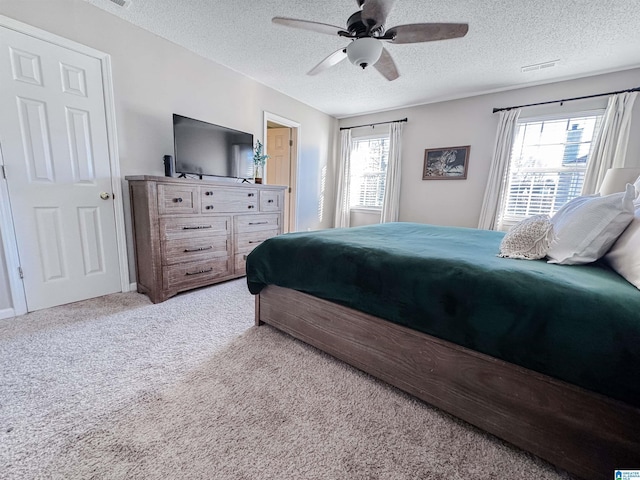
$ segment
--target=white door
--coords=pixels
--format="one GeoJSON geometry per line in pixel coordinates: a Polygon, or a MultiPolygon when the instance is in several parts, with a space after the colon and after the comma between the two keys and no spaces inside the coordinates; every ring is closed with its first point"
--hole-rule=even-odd
{"type": "MultiPolygon", "coordinates": [[[[266,183],[273,185],[282,185],[291,186],[291,128],[269,128],[267,131],[267,153],[269,156],[266,167],[266,183]]],[[[289,187],[285,190],[284,213],[284,232],[290,232],[289,216],[290,206],[290,196],[289,187]]]]}
{"type": "Polygon", "coordinates": [[[121,291],[120,274],[110,167],[101,64],[97,59],[0,26],[0,146],[2,150],[28,310],[35,310],[121,291]]]}

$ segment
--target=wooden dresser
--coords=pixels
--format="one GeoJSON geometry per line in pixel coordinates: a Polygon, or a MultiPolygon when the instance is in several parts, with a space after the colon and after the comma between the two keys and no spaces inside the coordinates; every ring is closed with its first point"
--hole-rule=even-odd
{"type": "Polygon", "coordinates": [[[137,283],[138,292],[147,294],[154,303],[161,302],[182,291],[204,286],[245,275],[245,260],[249,252],[266,239],[282,233],[283,217],[284,186],[261,185],[149,176],[128,176],[136,257],[137,283]]]}

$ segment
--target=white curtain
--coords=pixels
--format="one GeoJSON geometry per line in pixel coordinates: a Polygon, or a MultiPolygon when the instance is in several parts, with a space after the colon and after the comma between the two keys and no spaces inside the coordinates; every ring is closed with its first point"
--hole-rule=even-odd
{"type": "Polygon", "coordinates": [[[334,227],[339,228],[349,227],[350,219],[350,210],[349,206],[350,198],[350,173],[351,169],[350,162],[352,147],[351,129],[341,130],[341,151],[337,175],[337,190],[335,214],[334,223],[334,227]]]}
{"type": "Polygon", "coordinates": [[[606,171],[610,168],[638,167],[636,163],[630,165],[631,160],[627,161],[625,158],[626,154],[633,107],[634,102],[637,96],[637,92],[625,92],[610,97],[600,128],[593,145],[591,157],[588,164],[582,191],[583,195],[596,193],[603,181],[606,171]]]}
{"type": "Polygon", "coordinates": [[[496,229],[497,222],[502,201],[505,187],[509,172],[509,168],[513,143],[518,119],[521,111],[519,108],[500,112],[500,118],[497,132],[494,144],[494,153],[481,210],[478,228],[488,230],[496,229]]]}
{"type": "Polygon", "coordinates": [[[398,221],[401,183],[401,164],[402,134],[404,122],[392,122],[390,128],[389,153],[387,167],[384,196],[380,223],[393,222],[398,221]]]}

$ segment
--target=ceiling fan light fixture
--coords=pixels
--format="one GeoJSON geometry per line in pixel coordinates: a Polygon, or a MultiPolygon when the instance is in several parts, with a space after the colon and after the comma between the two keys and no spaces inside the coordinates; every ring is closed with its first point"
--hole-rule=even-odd
{"type": "Polygon", "coordinates": [[[383,48],[382,43],[377,39],[369,37],[363,37],[355,40],[346,47],[348,60],[353,64],[365,68],[369,65],[375,64],[380,58],[383,48]]]}

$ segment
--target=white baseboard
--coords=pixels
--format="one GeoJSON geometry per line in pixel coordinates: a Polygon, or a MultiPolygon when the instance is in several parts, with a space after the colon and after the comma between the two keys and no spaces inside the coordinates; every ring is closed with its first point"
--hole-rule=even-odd
{"type": "Polygon", "coordinates": [[[15,310],[12,308],[6,308],[8,309],[4,309],[0,310],[0,319],[4,319],[8,318],[15,317],[15,310]]]}
{"type": "MultiPolygon", "coordinates": [[[[5,309],[0,309],[0,320],[14,317],[16,316],[15,311],[13,308],[7,308],[5,309]]],[[[136,292],[137,290],[137,284],[138,283],[134,282],[129,284],[129,291],[132,292],[136,292]]]]}

